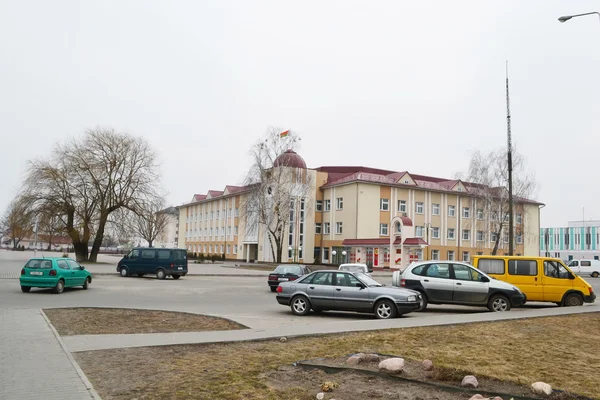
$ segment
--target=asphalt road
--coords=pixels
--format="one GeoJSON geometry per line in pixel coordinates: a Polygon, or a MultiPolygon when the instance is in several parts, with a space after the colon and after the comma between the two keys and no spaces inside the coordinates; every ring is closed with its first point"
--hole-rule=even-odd
{"type": "MultiPolygon", "coordinates": [[[[270,292],[265,277],[245,277],[187,276],[177,280],[158,280],[154,278],[122,278],[117,275],[111,276],[96,276],[88,291],[79,288],[67,289],[62,295],[55,295],[49,290],[34,289],[29,293],[22,293],[17,279],[9,278],[24,265],[20,258],[28,258],[23,254],[15,256],[8,252],[0,252],[0,277],[3,273],[8,279],[0,279],[0,308],[102,307],[117,307],[155,309],[190,312],[230,318],[251,328],[262,329],[295,325],[300,326],[314,323],[360,321],[375,319],[370,315],[328,312],[317,315],[312,314],[302,317],[294,316],[288,308],[278,304],[275,299],[275,293],[270,292]]],[[[432,305],[425,312],[408,314],[404,318],[419,318],[453,314],[486,313],[487,309],[482,307],[438,306],[432,305]]],[[[534,303],[510,312],[526,313],[539,308],[556,308],[554,304],[534,303]]],[[[587,280],[593,285],[596,292],[600,292],[600,279],[591,278],[587,280]]],[[[391,286],[391,276],[375,278],[382,283],[391,286]]],[[[114,271],[114,266],[106,265],[106,271],[114,271]]],[[[596,303],[587,307],[600,307],[596,303]]]]}

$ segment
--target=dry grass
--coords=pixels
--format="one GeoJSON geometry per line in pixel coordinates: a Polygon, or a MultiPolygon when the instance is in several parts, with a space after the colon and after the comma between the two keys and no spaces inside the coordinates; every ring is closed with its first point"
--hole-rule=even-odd
{"type": "Polygon", "coordinates": [[[544,381],[556,388],[593,397],[600,397],[600,386],[596,381],[597,367],[600,363],[600,352],[596,351],[600,329],[600,313],[499,322],[449,326],[401,329],[306,338],[289,339],[286,343],[275,341],[206,345],[194,345],[129,349],[76,353],[76,358],[96,388],[104,399],[169,399],[173,398],[256,399],[308,399],[314,396],[314,388],[291,388],[280,391],[268,386],[264,374],[297,360],[321,357],[336,357],[359,351],[399,355],[413,360],[432,359],[437,366],[468,371],[477,375],[529,385],[536,381],[544,381]]]}
{"type": "Polygon", "coordinates": [[[128,334],[151,333],[210,331],[247,329],[247,327],[229,320],[214,317],[184,313],[147,310],[129,309],[95,308],[59,308],[43,310],[57,330],[61,336],[78,335],[109,334],[128,334]]]}

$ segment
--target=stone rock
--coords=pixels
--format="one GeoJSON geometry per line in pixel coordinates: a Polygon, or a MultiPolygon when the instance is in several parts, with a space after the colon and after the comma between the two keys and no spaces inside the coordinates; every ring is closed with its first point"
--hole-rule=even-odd
{"type": "Polygon", "coordinates": [[[326,395],[322,392],[321,392],[317,394],[316,397],[317,400],[323,400],[325,396],[326,395]]]}
{"type": "Polygon", "coordinates": [[[329,381],[328,381],[321,384],[321,390],[324,392],[332,392],[334,388],[335,389],[339,387],[339,385],[337,382],[329,381]]]}
{"type": "Polygon", "coordinates": [[[553,392],[552,388],[549,384],[542,382],[536,382],[531,385],[531,390],[532,388],[533,393],[540,395],[545,395],[550,396],[553,392]]]}
{"type": "Polygon", "coordinates": [[[502,397],[498,396],[497,396],[492,399],[493,400],[504,400],[502,397]]]}
{"type": "Polygon", "coordinates": [[[478,382],[475,376],[474,376],[468,375],[470,376],[465,376],[462,381],[461,384],[462,387],[477,388],[478,386],[478,382]]]}
{"type": "Polygon", "coordinates": [[[486,398],[480,394],[476,394],[469,399],[470,400],[481,400],[488,399],[486,398]]]}
{"type": "Polygon", "coordinates": [[[405,362],[403,358],[390,358],[380,362],[378,366],[379,369],[385,372],[397,374],[401,373],[403,370],[405,362]]]}
{"type": "Polygon", "coordinates": [[[433,364],[431,360],[425,360],[422,362],[422,366],[425,371],[432,371],[433,369],[433,364]]]}
{"type": "Polygon", "coordinates": [[[280,340],[280,342],[284,343],[287,342],[287,337],[281,337],[280,340]]]}
{"type": "Polygon", "coordinates": [[[368,353],[370,354],[363,353],[355,354],[360,358],[361,362],[367,362],[365,363],[374,362],[378,362],[380,361],[380,357],[378,356],[380,355],[368,353]]]}
{"type": "Polygon", "coordinates": [[[352,356],[348,358],[346,363],[349,365],[357,365],[361,362],[361,358],[357,355],[356,356],[352,356]]]}

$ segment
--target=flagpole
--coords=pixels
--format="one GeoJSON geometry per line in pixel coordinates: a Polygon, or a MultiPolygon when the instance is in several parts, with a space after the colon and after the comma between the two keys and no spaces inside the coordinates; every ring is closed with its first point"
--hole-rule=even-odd
{"type": "Polygon", "coordinates": [[[513,197],[513,189],[512,174],[513,170],[512,159],[512,150],[511,127],[510,102],[509,99],[509,89],[508,66],[508,61],[506,61],[506,96],[507,118],[507,138],[508,176],[509,205],[509,254],[510,256],[514,255],[514,234],[513,197]]]}

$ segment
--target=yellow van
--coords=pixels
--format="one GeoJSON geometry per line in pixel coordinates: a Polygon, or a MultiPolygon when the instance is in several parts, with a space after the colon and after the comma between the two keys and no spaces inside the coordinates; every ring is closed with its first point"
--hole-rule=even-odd
{"type": "Polygon", "coordinates": [[[572,272],[560,259],[547,257],[507,256],[491,256],[480,255],[472,257],[472,265],[496,279],[507,282],[516,286],[526,295],[526,301],[553,302],[560,306],[580,306],[586,303],[593,303],[596,298],[592,286],[583,279],[572,272]]]}

